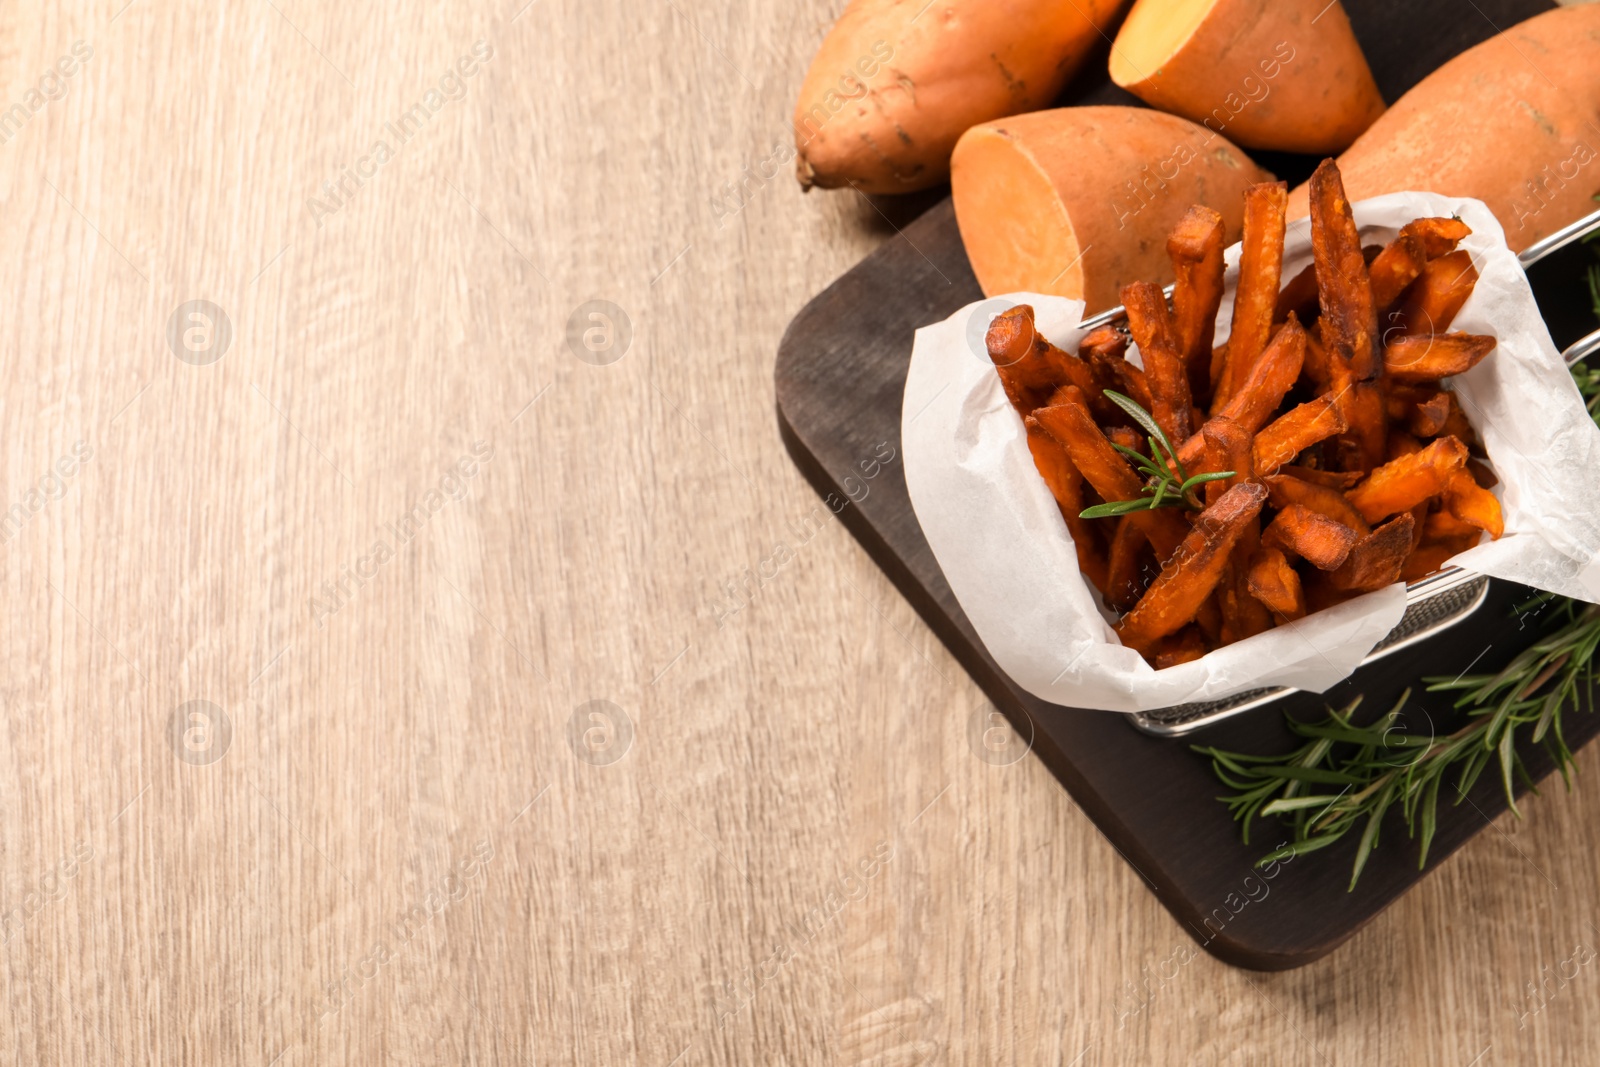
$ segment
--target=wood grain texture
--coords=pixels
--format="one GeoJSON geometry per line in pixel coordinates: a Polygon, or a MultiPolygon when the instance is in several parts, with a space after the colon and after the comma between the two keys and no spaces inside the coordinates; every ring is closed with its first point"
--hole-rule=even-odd
{"type": "Polygon", "coordinates": [[[791,93],[838,5],[585,4],[572,0],[368,8],[279,0],[222,5],[17,2],[0,11],[0,104],[40,100],[0,145],[0,282],[12,298],[0,344],[3,507],[23,510],[0,534],[5,730],[0,736],[0,1062],[21,1064],[1074,1063],[1593,1063],[1600,1055],[1591,1004],[1600,972],[1590,961],[1535,1014],[1524,990],[1597,941],[1597,750],[1582,755],[1577,792],[1550,791],[1476,841],[1328,960],[1284,976],[1245,975],[1201,956],[1173,965],[1190,941],[1034,759],[999,767],[973,757],[967,730],[983,698],[789,463],[773,422],[772,360],[785,323],[813,294],[895,231],[859,196],[801,196],[782,158],[791,93]],[[632,341],[609,366],[580,361],[566,339],[573,311],[598,298],[625,309],[632,341]],[[232,342],[206,366],[175,358],[168,320],[192,299],[225,311],[232,342]],[[481,39],[494,54],[407,138],[386,134],[481,39]],[[323,191],[386,137],[394,156],[336,200],[323,191]],[[80,39],[93,55],[66,78],[44,73],[80,39]],[[194,700],[221,708],[205,734],[179,712],[194,700]]]}

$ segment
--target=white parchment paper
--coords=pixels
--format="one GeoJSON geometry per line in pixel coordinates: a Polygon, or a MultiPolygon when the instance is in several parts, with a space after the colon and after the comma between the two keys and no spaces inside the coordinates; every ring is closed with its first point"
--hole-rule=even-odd
{"type": "MultiPolygon", "coordinates": [[[[903,403],[902,434],[907,487],[920,524],[952,589],[993,658],[1019,685],[1041,699],[1067,706],[1128,712],[1221,698],[1261,686],[1286,685],[1320,693],[1348,675],[1405,613],[1405,587],[1396,584],[1208,654],[1196,662],[1158,671],[1118,642],[1097,596],[1079,573],[1068,529],[1032,461],[1021,420],[1008,403],[983,345],[987,325],[997,313],[1022,302],[1034,306],[1039,333],[1072,352],[1081,338],[1082,302],[1022,292],[969,305],[946,320],[917,331],[903,403]]],[[[1600,597],[1600,435],[1547,332],[1516,256],[1505,247],[1502,228],[1481,202],[1426,193],[1397,193],[1357,203],[1353,210],[1365,244],[1386,242],[1415,217],[1459,215],[1474,231],[1460,246],[1471,252],[1481,280],[1451,329],[1497,337],[1496,351],[1450,384],[1483,441],[1500,483],[1495,490],[1505,512],[1506,534],[1455,557],[1458,566],[1592,602],[1600,597]]],[[[1308,218],[1287,228],[1283,278],[1290,278],[1312,260],[1308,218]]],[[[1229,277],[1216,339],[1227,337],[1240,247],[1227,250],[1229,277]]]]}

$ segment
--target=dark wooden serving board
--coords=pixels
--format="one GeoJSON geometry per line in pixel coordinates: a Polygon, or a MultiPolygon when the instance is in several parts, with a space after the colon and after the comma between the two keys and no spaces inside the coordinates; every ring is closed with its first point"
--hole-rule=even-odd
{"type": "MultiPolygon", "coordinates": [[[[1283,864],[1268,881],[1251,865],[1279,840],[1270,821],[1258,829],[1255,845],[1242,845],[1207,761],[1189,749],[1195,743],[1261,753],[1287,751],[1297,743],[1282,723],[1283,712],[1308,719],[1363,693],[1368,716],[1385,709],[1422,677],[1498,668],[1533,640],[1545,619],[1516,619],[1511,609],[1529,596],[1526,589],[1496,582],[1484,607],[1454,629],[1367,668],[1324,696],[1301,694],[1174,741],[1140,734],[1119,714],[1049,705],[1020,690],[993,662],[956,602],[921,532],[906,492],[902,466],[895,462],[875,479],[872,493],[841,511],[841,519],[1021,735],[1185,928],[1214,956],[1240,966],[1266,970],[1299,967],[1330,952],[1424,875],[1395,813],[1355,892],[1345,892],[1354,840],[1283,864]]],[[[796,463],[820,493],[846,497],[845,482],[883,441],[899,441],[901,402],[914,331],[982,297],[962,250],[949,199],[943,199],[808,304],[793,320],[781,344],[776,365],[778,419],[783,438],[796,463]]],[[[1387,98],[1391,100],[1449,56],[1550,5],[1506,0],[1445,0],[1394,6],[1391,0],[1351,0],[1345,3],[1387,98]]],[[[1443,806],[1428,868],[1438,865],[1506,808],[1496,780],[1485,774],[1465,805],[1443,806]]],[[[1425,695],[1413,700],[1407,722],[1413,730],[1448,718],[1447,702],[1425,695]]],[[[1574,750],[1600,732],[1600,716],[1572,715],[1566,734],[1574,750]]],[[[1551,325],[1559,345],[1594,325],[1574,313],[1551,325]]],[[[1270,165],[1286,179],[1307,175],[1315,160],[1276,156],[1270,165]]],[[[1069,90],[1071,100],[1113,100],[1118,90],[1089,82],[1069,90]]],[[[1539,779],[1554,768],[1541,750],[1528,761],[1539,779]]]]}

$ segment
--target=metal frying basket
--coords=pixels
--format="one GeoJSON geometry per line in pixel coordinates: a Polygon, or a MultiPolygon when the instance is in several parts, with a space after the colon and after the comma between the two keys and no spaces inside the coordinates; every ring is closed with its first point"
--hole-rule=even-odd
{"type": "MultiPolygon", "coordinates": [[[[1489,578],[1455,567],[1448,567],[1407,585],[1407,610],[1395,628],[1366,655],[1363,666],[1435,635],[1466,618],[1484,602],[1489,588],[1489,578]]],[[[1190,703],[1129,715],[1130,722],[1142,732],[1162,736],[1176,736],[1271,703],[1297,690],[1289,687],[1271,687],[1246,691],[1221,700],[1190,703]]],[[[1600,230],[1600,212],[1595,212],[1525,249],[1518,257],[1524,271],[1561,248],[1600,230]]],[[[1572,344],[1561,354],[1569,366],[1600,350],[1600,329],[1572,344]]],[[[1085,320],[1082,327],[1091,328],[1126,321],[1125,309],[1117,307],[1085,320]]]]}

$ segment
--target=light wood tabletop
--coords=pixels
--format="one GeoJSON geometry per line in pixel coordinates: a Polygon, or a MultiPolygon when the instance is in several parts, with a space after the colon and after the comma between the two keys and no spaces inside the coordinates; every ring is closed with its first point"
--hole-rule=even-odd
{"type": "Polygon", "coordinates": [[[1206,957],[1033,757],[996,758],[986,700],[794,469],[776,432],[772,370],[781,331],[806,300],[895,232],[896,222],[858,194],[802,194],[791,176],[788,112],[806,65],[842,0],[793,5],[506,0],[354,7],[297,0],[16,2],[0,11],[0,287],[11,296],[0,389],[0,589],[7,619],[0,834],[1,1062],[20,1064],[1119,1064],[1585,1064],[1599,1062],[1600,751],[1583,752],[1573,794],[1556,785],[1480,837],[1332,957],[1292,974],[1247,974],[1206,957]]]}

